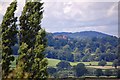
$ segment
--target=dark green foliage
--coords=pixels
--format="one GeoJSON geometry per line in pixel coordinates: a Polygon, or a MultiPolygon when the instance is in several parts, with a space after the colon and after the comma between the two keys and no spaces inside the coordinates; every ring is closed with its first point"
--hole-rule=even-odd
{"type": "Polygon", "coordinates": [[[76,76],[78,77],[82,76],[87,73],[87,70],[84,64],[82,63],[80,63],[76,65],[75,68],[76,76]]]}
{"type": "Polygon", "coordinates": [[[56,65],[58,69],[70,69],[71,67],[70,63],[66,61],[62,61],[60,62],[56,65]]]}
{"type": "Polygon", "coordinates": [[[75,48],[75,49],[72,53],[74,57],[74,62],[80,61],[80,55],[81,57],[80,52],[78,48],[75,48]]]}
{"type": "MultiPolygon", "coordinates": [[[[96,37],[98,36],[94,37],[84,38],[85,37],[81,38],[77,38],[77,37],[73,35],[76,33],[49,33],[47,34],[48,42],[48,47],[45,52],[46,56],[46,57],[51,58],[63,60],[72,61],[72,62],[75,61],[82,61],[86,62],[91,61],[99,61],[104,60],[108,62],[110,62],[116,59],[117,57],[117,56],[116,52],[117,54],[118,38],[116,37],[107,35],[102,37],[96,37]],[[77,54],[73,54],[73,53],[77,47],[78,51],[74,53],[76,53],[77,54]],[[76,38],[71,38],[71,36],[73,36],[76,38]]],[[[100,33],[99,35],[101,35],[100,33]]],[[[86,35],[86,32],[85,33],[86,35]]]]}
{"type": "Polygon", "coordinates": [[[57,70],[55,69],[57,68],[49,67],[48,66],[47,71],[49,75],[53,75],[56,74],[57,70]]]}
{"type": "Polygon", "coordinates": [[[19,54],[17,68],[19,71],[18,73],[17,71],[17,76],[15,77],[20,78],[24,78],[45,79],[47,78],[47,71],[46,73],[47,67],[47,63],[48,65],[47,61],[44,57],[43,52],[45,50],[47,39],[46,41],[45,35],[46,37],[46,32],[41,27],[41,20],[43,16],[43,8],[42,5],[44,4],[38,1],[39,2],[33,2],[29,1],[31,2],[27,2],[24,7],[22,14],[20,17],[20,30],[19,35],[20,43],[19,54]]]}
{"type": "Polygon", "coordinates": [[[120,69],[117,69],[117,78],[119,78],[120,80],[120,69]]]}
{"type": "Polygon", "coordinates": [[[16,29],[17,24],[16,26],[17,17],[13,16],[15,15],[15,11],[17,6],[17,1],[16,3],[15,1],[11,3],[9,7],[8,7],[6,12],[3,18],[2,25],[1,23],[2,33],[1,31],[2,35],[2,78],[6,78],[10,72],[10,67],[11,61],[14,61],[14,57],[12,56],[13,54],[12,48],[10,47],[14,46],[17,41],[16,37],[17,35],[17,27],[16,29]]]}
{"type": "Polygon", "coordinates": [[[60,78],[68,78],[69,72],[68,70],[60,70],[62,71],[58,71],[56,75],[55,76],[55,77],[60,78]]]}
{"type": "Polygon", "coordinates": [[[118,65],[118,60],[116,58],[113,62],[112,67],[113,65],[116,69],[118,65]]]}
{"type": "Polygon", "coordinates": [[[44,52],[46,45],[46,37],[45,39],[46,34],[45,30],[41,29],[39,33],[38,31],[38,35],[36,37],[36,41],[34,51],[34,57],[31,58],[35,60],[34,61],[32,65],[32,74],[33,72],[32,77],[35,78],[41,78],[39,79],[47,78],[47,66],[48,62],[47,64],[47,59],[44,58],[43,50],[44,52]]]}
{"type": "Polygon", "coordinates": [[[101,52],[100,48],[97,48],[95,52],[95,54],[100,54],[101,52]]]}
{"type": "Polygon", "coordinates": [[[104,66],[108,63],[107,62],[103,60],[99,62],[98,65],[100,66],[104,66]]]}
{"type": "Polygon", "coordinates": [[[95,73],[97,77],[102,76],[103,75],[103,71],[100,69],[96,69],[95,73]]]}
{"type": "Polygon", "coordinates": [[[106,70],[105,71],[105,76],[109,76],[108,77],[112,75],[112,71],[108,69],[106,70]]]}
{"type": "Polygon", "coordinates": [[[40,25],[42,17],[43,11],[42,10],[43,6],[42,8],[43,3],[37,2],[27,2],[24,8],[21,16],[20,17],[20,46],[23,42],[27,44],[28,44],[28,48],[35,47],[33,46],[35,43],[36,38],[35,40],[35,38],[38,33],[38,32],[41,28],[41,25],[40,25]],[[28,39],[29,37],[29,41],[28,39]]]}

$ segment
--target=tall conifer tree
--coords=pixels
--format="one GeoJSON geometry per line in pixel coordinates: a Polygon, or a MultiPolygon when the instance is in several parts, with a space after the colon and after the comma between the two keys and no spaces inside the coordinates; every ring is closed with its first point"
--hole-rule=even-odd
{"type": "Polygon", "coordinates": [[[35,2],[30,1],[26,3],[23,10],[22,15],[21,14],[19,21],[20,19],[20,31],[19,35],[20,39],[20,44],[19,42],[20,46],[19,51],[18,63],[17,65],[18,69],[20,69],[18,73],[17,74],[18,76],[16,77],[23,78],[38,78],[43,79],[47,78],[46,67],[47,69],[47,62],[44,58],[44,55],[42,53],[44,50],[46,46],[45,32],[46,31],[42,30],[41,25],[41,20],[43,16],[43,8],[42,5],[44,4],[39,1],[35,2]]]}
{"type": "Polygon", "coordinates": [[[3,20],[1,25],[2,31],[1,29],[2,37],[2,78],[7,78],[7,77],[10,72],[10,67],[11,61],[14,61],[14,57],[12,56],[13,54],[12,48],[10,47],[14,46],[17,41],[16,37],[17,33],[17,27],[16,29],[17,24],[16,26],[17,17],[13,16],[15,15],[15,11],[17,6],[17,2],[15,1],[13,1],[7,9],[7,10],[3,18],[3,20]]]}

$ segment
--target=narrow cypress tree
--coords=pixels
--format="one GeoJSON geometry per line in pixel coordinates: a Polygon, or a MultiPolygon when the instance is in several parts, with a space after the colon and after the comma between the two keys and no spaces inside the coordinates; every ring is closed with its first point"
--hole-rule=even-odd
{"type": "Polygon", "coordinates": [[[20,71],[16,74],[19,75],[16,77],[21,78],[38,78],[42,79],[47,77],[46,69],[47,67],[47,62],[45,58],[44,60],[44,55],[42,53],[44,50],[46,46],[45,31],[41,29],[41,20],[43,16],[42,17],[43,13],[43,6],[42,8],[43,3],[39,2],[32,2],[30,1],[26,3],[21,16],[20,17],[20,34],[19,32],[20,39],[20,43],[19,54],[17,67],[19,70],[20,71]]]}
{"type": "Polygon", "coordinates": [[[48,64],[46,59],[44,58],[44,54],[42,54],[45,49],[46,45],[46,41],[47,41],[45,37],[46,35],[46,34],[45,30],[41,29],[39,33],[38,31],[38,35],[36,37],[36,41],[34,51],[35,57],[34,58],[34,62],[32,66],[32,78],[36,78],[45,79],[47,78],[47,64],[48,64]]]}
{"type": "Polygon", "coordinates": [[[17,2],[15,1],[11,3],[9,7],[8,7],[6,12],[3,18],[3,20],[1,25],[2,31],[1,30],[2,36],[2,78],[7,78],[7,77],[10,72],[10,67],[11,61],[14,61],[14,57],[11,55],[13,55],[12,48],[10,47],[14,46],[17,41],[16,37],[17,33],[16,25],[17,27],[16,23],[17,19],[18,18],[14,16],[17,5],[17,2]]]}

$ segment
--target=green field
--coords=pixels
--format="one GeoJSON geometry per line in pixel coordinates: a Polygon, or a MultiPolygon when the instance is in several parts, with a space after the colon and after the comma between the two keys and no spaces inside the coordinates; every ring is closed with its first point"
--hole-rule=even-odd
{"type": "Polygon", "coordinates": [[[48,60],[48,66],[52,67],[56,67],[56,65],[62,60],[55,59],[51,59],[47,58],[48,60]]]}
{"type": "MultiPolygon", "coordinates": [[[[104,66],[98,66],[98,62],[71,62],[69,63],[73,66],[79,64],[77,63],[81,63],[85,64],[86,68],[91,69],[104,69],[102,70],[109,69],[114,69],[116,68],[112,67],[112,62],[107,62],[107,65],[103,67],[104,66]],[[90,64],[91,64],[91,65],[90,66],[90,64]]],[[[48,58],[48,66],[51,67],[56,67],[56,66],[61,60],[56,59],[52,59],[48,58]]],[[[120,68],[120,66],[117,67],[120,68]]]]}
{"type": "MultiPolygon", "coordinates": [[[[71,62],[69,63],[73,66],[78,64],[79,63],[83,63],[89,68],[95,68],[108,69],[112,69],[113,67],[112,66],[112,62],[107,62],[107,65],[104,67],[100,66],[96,66],[98,65],[98,62],[71,62]],[[91,65],[90,66],[90,64],[91,64],[91,65]]],[[[47,58],[48,60],[48,66],[51,67],[56,67],[56,65],[62,60],[54,59],[47,58]]],[[[11,68],[12,66],[12,68],[16,66],[16,62],[17,56],[15,56],[15,60],[16,61],[12,62],[11,68]]]]}
{"type": "MultiPolygon", "coordinates": [[[[90,66],[91,63],[91,66],[97,66],[98,64],[98,62],[71,62],[69,63],[73,66],[78,64],[79,63],[83,63],[87,66],[90,66]]],[[[48,66],[55,67],[56,67],[56,66],[61,60],[56,59],[52,59],[48,58],[48,66]]],[[[107,65],[105,66],[111,66],[112,64],[112,62],[107,62],[107,65]]]]}

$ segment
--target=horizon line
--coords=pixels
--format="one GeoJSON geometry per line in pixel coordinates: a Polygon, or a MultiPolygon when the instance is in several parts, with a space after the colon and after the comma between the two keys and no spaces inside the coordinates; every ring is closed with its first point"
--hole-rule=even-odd
{"type": "Polygon", "coordinates": [[[118,38],[120,37],[117,35],[110,34],[105,32],[97,31],[92,30],[88,30],[86,31],[77,31],[73,32],[67,31],[54,31],[56,32],[45,31],[48,33],[54,33],[52,34],[57,33],[71,33],[84,32],[91,32],[89,31],[93,32],[96,32],[104,34],[111,36],[114,36],[118,38]]]}

